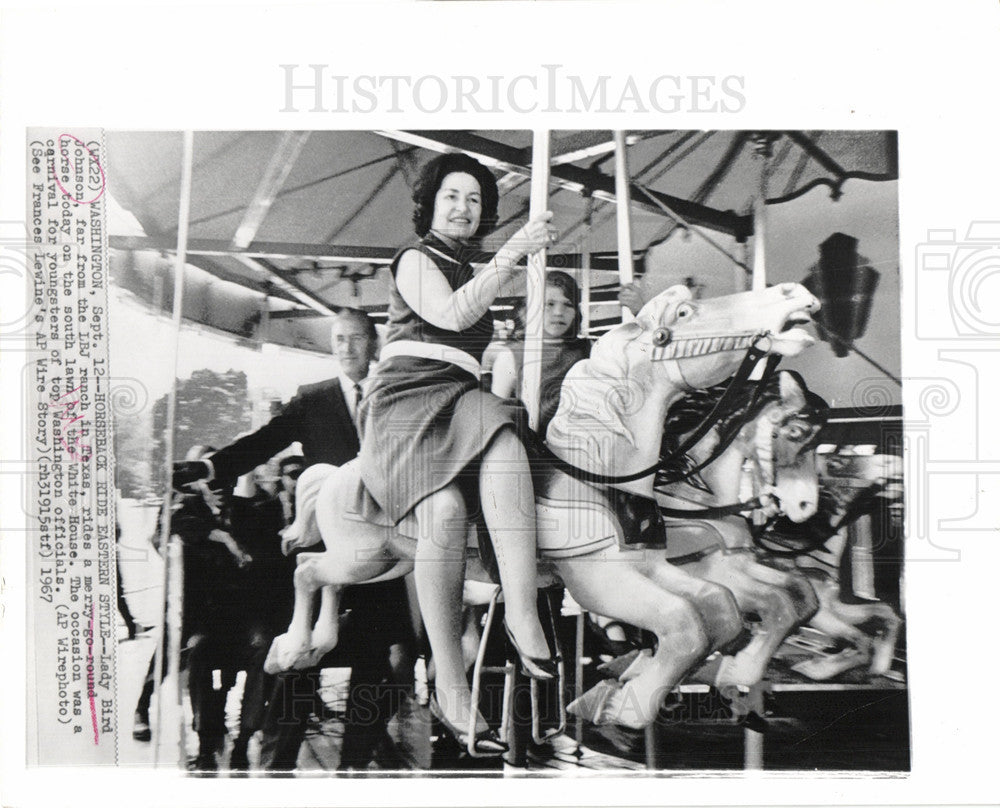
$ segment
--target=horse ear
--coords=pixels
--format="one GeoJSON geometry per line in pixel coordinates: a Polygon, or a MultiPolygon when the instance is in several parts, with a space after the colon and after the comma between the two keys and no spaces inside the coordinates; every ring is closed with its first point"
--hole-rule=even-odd
{"type": "Polygon", "coordinates": [[[779,371],[779,389],[782,402],[796,410],[804,409],[806,405],[806,401],[804,393],[801,387],[792,375],[792,374],[786,371],[779,371]]]}

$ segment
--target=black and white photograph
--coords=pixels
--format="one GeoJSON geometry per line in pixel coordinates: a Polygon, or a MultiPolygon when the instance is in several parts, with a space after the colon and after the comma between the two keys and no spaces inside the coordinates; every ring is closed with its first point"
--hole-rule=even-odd
{"type": "Polygon", "coordinates": [[[195,772],[554,773],[689,769],[908,770],[909,762],[901,514],[905,488],[902,474],[896,132],[879,131],[456,131],[108,133],[110,346],[113,394],[134,404],[115,424],[122,631],[118,670],[122,762],[179,765],[195,772]],[[175,676],[181,699],[165,700],[162,676],[175,676]]]}
{"type": "Polygon", "coordinates": [[[37,5],[0,0],[0,671],[0,806],[298,806],[953,805],[993,803],[998,707],[988,688],[998,657],[989,622],[1000,554],[1000,427],[996,418],[1000,219],[996,201],[996,3],[733,0],[340,0],[279,6],[264,0],[37,5]]]}

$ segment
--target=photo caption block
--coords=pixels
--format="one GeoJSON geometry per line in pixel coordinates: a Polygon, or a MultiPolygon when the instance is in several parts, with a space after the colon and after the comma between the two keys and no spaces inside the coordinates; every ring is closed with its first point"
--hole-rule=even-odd
{"type": "Polygon", "coordinates": [[[35,315],[31,347],[36,358],[28,367],[29,433],[33,474],[34,519],[29,556],[28,661],[28,762],[37,765],[89,765],[117,763],[117,728],[115,718],[115,666],[117,638],[114,493],[107,339],[107,251],[104,152],[101,130],[28,129],[27,153],[29,294],[35,315]]]}

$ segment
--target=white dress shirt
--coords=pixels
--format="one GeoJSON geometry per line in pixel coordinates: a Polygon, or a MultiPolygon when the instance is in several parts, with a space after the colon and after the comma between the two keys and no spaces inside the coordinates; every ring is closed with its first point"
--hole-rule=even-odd
{"type": "Polygon", "coordinates": [[[340,374],[338,377],[341,387],[351,418],[356,421],[357,415],[357,400],[356,383],[345,374],[340,374]]]}

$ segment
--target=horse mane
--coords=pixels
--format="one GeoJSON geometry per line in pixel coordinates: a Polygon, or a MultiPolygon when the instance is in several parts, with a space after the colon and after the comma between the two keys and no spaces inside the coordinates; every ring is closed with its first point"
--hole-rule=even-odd
{"type": "MultiPolygon", "coordinates": [[[[686,435],[699,426],[714,408],[725,393],[730,384],[729,380],[702,390],[694,390],[672,405],[665,418],[663,436],[661,444],[661,467],[664,474],[672,475],[685,472],[687,465],[685,458],[678,458],[672,463],[665,463],[686,435]]],[[[764,409],[773,403],[781,401],[779,373],[773,373],[754,402],[755,384],[750,382],[743,385],[731,405],[718,418],[715,425],[721,440],[727,441],[745,424],[757,418],[764,409]]],[[[807,404],[797,413],[810,423],[822,426],[826,421],[830,405],[821,397],[809,390],[800,374],[794,371],[782,371],[790,374],[802,390],[807,404]]]]}

